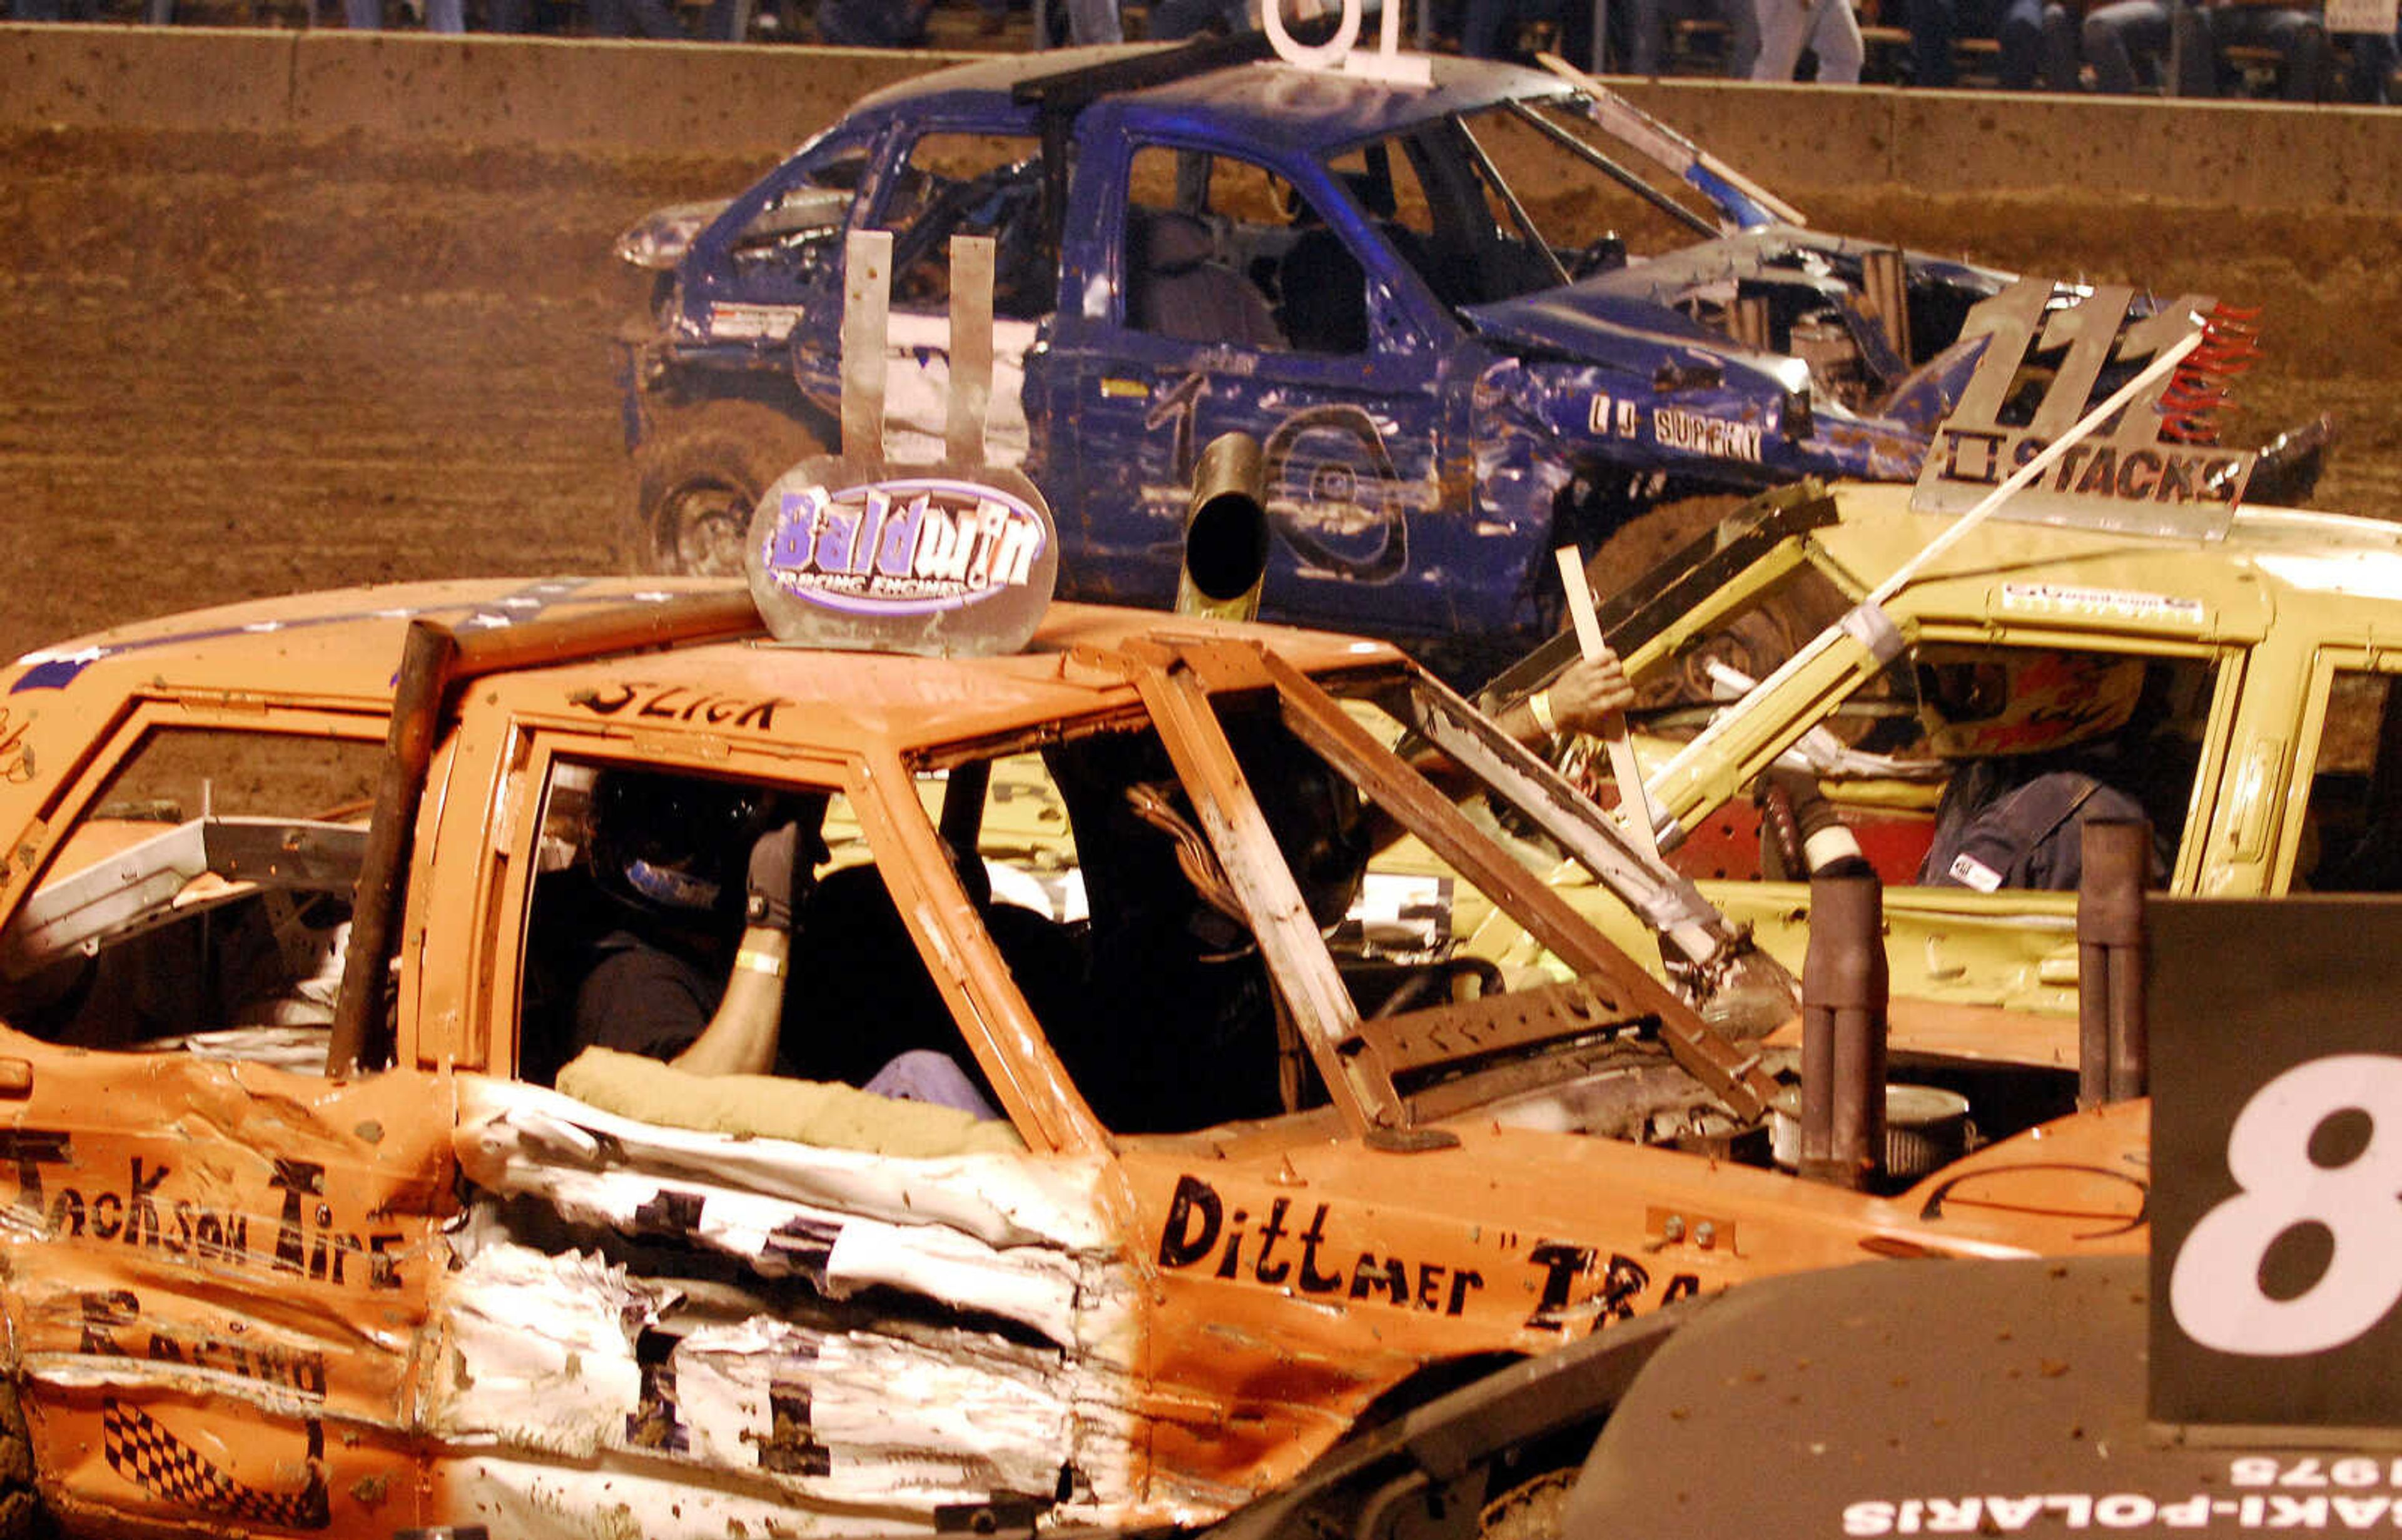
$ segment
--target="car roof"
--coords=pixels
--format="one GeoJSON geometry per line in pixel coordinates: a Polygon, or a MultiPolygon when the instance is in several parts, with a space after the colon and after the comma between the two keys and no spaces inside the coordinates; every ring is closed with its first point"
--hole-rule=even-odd
{"type": "MultiPolygon", "coordinates": [[[[794,647],[757,635],[555,662],[538,660],[492,676],[484,686],[532,703],[616,698],[629,687],[681,691],[678,701],[773,698],[799,708],[776,713],[776,738],[835,753],[907,752],[1133,703],[1134,692],[1100,656],[1146,638],[1219,637],[1257,640],[1303,669],[1399,662],[1395,648],[1347,637],[1108,607],[1054,604],[1024,651],[1001,657],[907,656],[794,647]]],[[[232,694],[381,710],[389,708],[407,627],[413,619],[436,620],[462,635],[541,620],[639,617],[671,597],[742,595],[740,581],[608,578],[461,581],[352,588],[252,601],[127,626],[29,653],[0,677],[0,701],[44,702],[46,715],[97,725],[114,718],[118,701],[139,695],[232,694]]],[[[680,704],[644,725],[707,729],[705,712],[683,713],[680,704]]]]}
{"type": "MultiPolygon", "coordinates": [[[[1314,151],[1328,150],[1453,113],[1470,112],[1506,100],[1561,94],[1567,87],[1545,73],[1487,61],[1435,56],[1430,87],[1399,85],[1335,71],[1304,69],[1277,61],[1236,63],[1103,97],[1094,107],[1137,131],[1202,131],[1314,151]]],[[[939,71],[886,88],[862,100],[853,112],[1015,122],[1031,115],[1017,96],[1082,70],[1158,52],[1157,47],[1127,45],[1000,56],[939,71]]]]}
{"type": "MultiPolygon", "coordinates": [[[[1984,567],[2010,582],[2085,582],[2097,588],[2133,588],[2205,600],[2229,619],[2248,609],[2333,636],[2392,626],[2402,600],[2402,525],[2377,518],[2279,507],[2246,506],[2237,509],[2221,535],[2128,532],[2073,524],[2012,520],[2004,508],[1912,585],[1915,591],[1984,567]]],[[[1841,513],[1838,524],[1813,535],[1872,583],[1925,545],[1952,522],[1952,516],[1913,513],[1908,485],[1843,484],[1834,488],[1841,513]]]]}

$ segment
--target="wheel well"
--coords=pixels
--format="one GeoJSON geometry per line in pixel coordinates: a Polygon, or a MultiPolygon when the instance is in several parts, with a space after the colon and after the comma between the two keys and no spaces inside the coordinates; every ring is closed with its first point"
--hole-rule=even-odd
{"type": "Polygon", "coordinates": [[[741,543],[756,502],[776,479],[796,464],[826,453],[824,443],[813,434],[808,421],[774,404],[718,396],[660,421],[634,456],[638,489],[620,550],[629,571],[740,575],[741,543]]]}
{"type": "Polygon", "coordinates": [[[1364,1431],[1381,1426],[1429,1402],[1522,1360],[1524,1354],[1493,1352],[1427,1363],[1379,1394],[1355,1420],[1355,1431],[1364,1431]]]}
{"type": "Polygon", "coordinates": [[[642,421],[631,443],[637,454],[648,443],[673,433],[682,422],[719,403],[740,402],[762,406],[792,419],[830,452],[839,452],[839,417],[814,403],[789,375],[764,371],[720,371],[684,365],[668,367],[642,389],[642,421]]]}
{"type": "MultiPolygon", "coordinates": [[[[1428,1364],[1380,1395],[1360,1417],[1357,1426],[1362,1430],[1382,1426],[1447,1395],[1526,1360],[1523,1354],[1487,1353],[1428,1364]]],[[[1581,1461],[1590,1449],[1594,1435],[1611,1409],[1606,1407],[1537,1435],[1496,1455],[1491,1462],[1496,1471],[1491,1490],[1498,1492],[1539,1473],[1581,1461]]]]}
{"type": "Polygon", "coordinates": [[[1305,1475],[1280,1499],[1272,1498],[1249,1523],[1239,1517],[1228,1533],[1238,1539],[1308,1532],[1353,1540],[1554,1540],[1559,1493],[1526,1501],[1544,1488],[1564,1489],[1585,1459],[1612,1406],[1580,1400],[1573,1386],[1558,1414],[1540,1414],[1521,1437],[1502,1431],[1528,1415],[1521,1392],[1504,1389],[1499,1402],[1482,1399],[1470,1386],[1527,1361],[1520,1354],[1495,1353],[1429,1363],[1378,1396],[1360,1418],[1351,1439],[1335,1449],[1316,1476],[1305,1475]],[[1431,1411],[1423,1425],[1407,1423],[1411,1414],[1464,1390],[1471,1397],[1431,1411]]]}

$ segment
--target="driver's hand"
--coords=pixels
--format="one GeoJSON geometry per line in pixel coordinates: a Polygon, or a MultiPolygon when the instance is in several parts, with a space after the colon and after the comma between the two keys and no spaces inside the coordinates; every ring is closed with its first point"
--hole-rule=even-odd
{"type": "MultiPolygon", "coordinates": [[[[1809,772],[1774,764],[1755,782],[1754,798],[1766,812],[1772,790],[1781,792],[1793,821],[1792,836],[1799,848],[1785,852],[1785,862],[1799,869],[1787,872],[1789,877],[1873,874],[1855,836],[1823,793],[1816,777],[1809,772]]],[[[1763,842],[1770,836],[1763,826],[1763,842]]]]}
{"type": "Polygon", "coordinates": [[[1612,717],[1626,710],[1635,704],[1636,694],[1616,654],[1605,647],[1596,656],[1571,663],[1545,688],[1552,718],[1560,733],[1599,734],[1612,717]]]}
{"type": "Polygon", "coordinates": [[[746,925],[791,933],[795,898],[795,870],[802,834],[798,822],[787,822],[760,835],[751,850],[748,866],[746,925]]]}

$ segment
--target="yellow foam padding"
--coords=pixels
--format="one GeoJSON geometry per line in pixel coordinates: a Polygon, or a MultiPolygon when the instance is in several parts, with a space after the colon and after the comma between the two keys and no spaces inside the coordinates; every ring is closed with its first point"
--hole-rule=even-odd
{"type": "Polygon", "coordinates": [[[601,1109],[639,1121],[707,1132],[785,1139],[808,1144],[912,1159],[1023,1151],[1024,1141],[1006,1120],[982,1120],[962,1109],[877,1095],[846,1084],[761,1075],[702,1076],[645,1056],[595,1047],[587,1049],[559,1072],[556,1090],[601,1109]]]}

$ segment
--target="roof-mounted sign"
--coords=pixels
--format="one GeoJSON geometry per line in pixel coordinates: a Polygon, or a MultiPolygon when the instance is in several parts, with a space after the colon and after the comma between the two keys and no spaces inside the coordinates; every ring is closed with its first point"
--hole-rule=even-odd
{"type": "Polygon", "coordinates": [[[2216,444],[2216,414],[2226,403],[2225,383],[2257,353],[2248,319],[2224,309],[2210,296],[2188,296],[2132,321],[2133,288],[2103,285],[2064,306],[2056,306],[2050,282],[2023,278],[1971,310],[1960,335],[1990,339],[1953,414],[1939,426],[1912,497],[1913,507],[1934,512],[1965,513],[2070,430],[2106,386],[2199,331],[2202,338],[2171,374],[2137,394],[2114,419],[2065,449],[2049,468],[1995,512],[1998,517],[2107,529],[2119,533],[2220,537],[2226,532],[2257,456],[2216,444]],[[2022,404],[2028,380],[2041,379],[2042,394],[2029,413],[2022,404]]]}
{"type": "Polygon", "coordinates": [[[1010,653],[1025,646],[1050,600],[1056,574],[1057,537],[1039,492],[1023,476],[1010,472],[879,477],[873,467],[824,457],[798,464],[767,488],[754,516],[746,564],[764,616],[777,638],[817,645],[952,654],[1010,653]]]}
{"type": "MultiPolygon", "coordinates": [[[[1378,48],[1369,52],[1354,51],[1362,22],[1364,0],[1341,0],[1335,33],[1322,44],[1304,45],[1292,35],[1282,13],[1282,0],[1265,0],[1261,8],[1261,22],[1278,59],[1304,69],[1334,70],[1401,85],[1427,86],[1431,84],[1431,64],[1428,55],[1404,53],[1400,49],[1401,0],[1385,0],[1381,7],[1378,48]]],[[[1310,15],[1322,14],[1322,8],[1303,1],[1310,15]]]]}
{"type": "MultiPolygon", "coordinates": [[[[897,474],[875,455],[813,457],[792,467],[768,487],[752,516],[744,563],[762,618],[779,640],[818,647],[949,655],[990,655],[1019,651],[1030,638],[1054,595],[1058,537],[1044,499],[1022,472],[986,465],[982,450],[991,364],[993,242],[989,238],[956,238],[951,245],[950,411],[944,462],[897,474]]],[[[843,432],[846,444],[881,447],[890,234],[868,230],[851,234],[846,260],[843,432]]]]}

